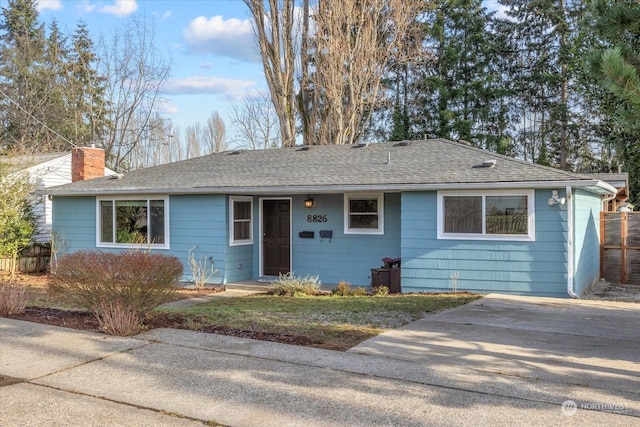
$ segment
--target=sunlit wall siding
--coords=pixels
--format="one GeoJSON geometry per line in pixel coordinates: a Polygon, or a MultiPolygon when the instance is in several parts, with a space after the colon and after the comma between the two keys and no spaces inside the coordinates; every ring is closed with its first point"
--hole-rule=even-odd
{"type": "MultiPolygon", "coordinates": [[[[169,216],[170,226],[169,235],[170,249],[153,249],[154,252],[178,256],[184,265],[183,281],[191,281],[193,277],[188,261],[190,249],[196,261],[205,266],[210,266],[210,258],[214,263],[215,273],[208,283],[222,284],[225,280],[228,223],[227,219],[227,196],[215,195],[179,195],[169,197],[169,216]]],[[[53,209],[54,239],[61,255],[81,250],[124,251],[132,249],[96,248],[96,197],[54,197],[53,209]]]]}
{"type": "Polygon", "coordinates": [[[402,194],[401,234],[402,238],[402,288],[404,292],[465,290],[485,293],[496,292],[526,295],[566,296],[567,268],[567,205],[548,206],[547,201],[551,194],[550,190],[537,190],[535,194],[535,242],[528,242],[437,239],[437,192],[415,192],[402,194]]]}
{"type": "Polygon", "coordinates": [[[581,294],[585,291],[592,285],[599,280],[600,270],[600,228],[599,217],[602,203],[600,198],[583,190],[576,190],[574,197],[574,216],[575,220],[574,237],[575,241],[574,250],[574,292],[581,294]]]}
{"type": "Polygon", "coordinates": [[[384,235],[344,234],[344,194],[331,194],[313,195],[315,203],[314,208],[304,208],[305,195],[294,196],[292,200],[292,268],[296,275],[318,275],[323,284],[337,284],[341,279],[357,286],[370,286],[371,269],[381,267],[383,257],[400,257],[400,193],[386,193],[384,197],[384,235]],[[315,236],[311,239],[298,237],[301,231],[313,231],[315,236]],[[320,230],[332,230],[332,239],[320,238],[320,230]],[[314,222],[314,215],[321,218],[319,222],[314,222]]]}

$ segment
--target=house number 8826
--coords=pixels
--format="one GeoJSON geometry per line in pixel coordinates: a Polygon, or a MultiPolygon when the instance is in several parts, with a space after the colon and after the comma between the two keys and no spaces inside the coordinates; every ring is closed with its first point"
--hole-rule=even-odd
{"type": "Polygon", "coordinates": [[[327,222],[327,215],[308,215],[307,218],[307,222],[315,222],[322,223],[327,222]]]}

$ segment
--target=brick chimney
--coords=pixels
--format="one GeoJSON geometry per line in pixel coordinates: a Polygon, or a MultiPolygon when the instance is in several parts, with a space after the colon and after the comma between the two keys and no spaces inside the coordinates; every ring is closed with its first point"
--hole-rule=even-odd
{"type": "Polygon", "coordinates": [[[72,178],[72,182],[87,180],[104,176],[105,160],[105,154],[104,149],[85,147],[71,149],[72,162],[71,166],[72,178]]]}

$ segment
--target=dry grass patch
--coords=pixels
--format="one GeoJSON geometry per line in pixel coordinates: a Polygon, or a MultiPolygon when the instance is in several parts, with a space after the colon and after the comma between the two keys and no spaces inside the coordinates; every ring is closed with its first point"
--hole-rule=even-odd
{"type": "Polygon", "coordinates": [[[421,294],[369,297],[346,297],[326,296],[304,297],[256,296],[215,300],[198,306],[176,309],[162,309],[162,312],[179,314],[185,318],[184,327],[195,330],[227,329],[244,330],[267,334],[284,335],[304,338],[314,346],[344,350],[352,347],[365,340],[389,329],[396,328],[422,317],[427,313],[455,307],[480,298],[480,296],[466,293],[458,294],[421,294]]]}

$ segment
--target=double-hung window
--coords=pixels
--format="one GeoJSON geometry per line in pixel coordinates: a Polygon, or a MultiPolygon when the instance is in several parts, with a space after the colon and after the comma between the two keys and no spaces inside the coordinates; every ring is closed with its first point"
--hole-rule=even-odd
{"type": "Polygon", "coordinates": [[[168,197],[138,198],[117,198],[101,198],[97,199],[98,207],[98,215],[97,246],[108,247],[125,247],[146,246],[160,248],[168,248],[168,197]]]}
{"type": "Polygon", "coordinates": [[[253,222],[252,218],[253,206],[253,202],[251,197],[230,197],[229,209],[230,227],[230,245],[244,245],[253,243],[253,237],[252,233],[253,229],[253,222]]]}
{"type": "Polygon", "coordinates": [[[374,194],[345,194],[344,199],[344,230],[345,234],[384,234],[384,198],[382,193],[374,194]]]}
{"type": "Polygon", "coordinates": [[[534,192],[530,190],[518,190],[514,191],[471,191],[467,192],[449,191],[438,192],[438,239],[476,239],[499,240],[535,240],[534,221],[534,192]]]}

